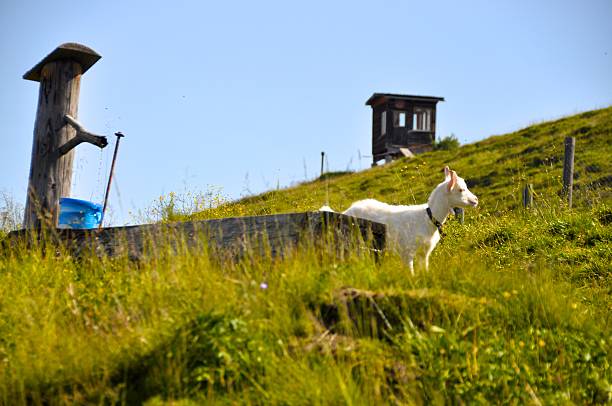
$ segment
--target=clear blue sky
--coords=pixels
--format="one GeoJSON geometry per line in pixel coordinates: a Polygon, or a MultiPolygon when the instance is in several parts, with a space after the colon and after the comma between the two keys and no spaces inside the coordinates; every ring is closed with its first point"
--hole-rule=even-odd
{"type": "MultiPolygon", "coordinates": [[[[128,212],[144,207],[165,192],[206,190],[211,185],[222,187],[224,194],[234,198],[314,177],[319,171],[320,151],[328,152],[330,170],[367,168],[371,160],[358,161],[358,152],[370,154],[371,109],[363,104],[374,91],[445,96],[438,109],[438,137],[454,133],[463,144],[523,127],[531,123],[612,104],[612,0],[561,1],[263,1],[25,1],[3,0],[0,4],[0,188],[23,203],[26,194],[38,84],[21,78],[24,73],[62,42],[79,42],[91,47],[104,57],[82,77],[79,118],[91,131],[110,135],[119,130],[127,135],[121,146],[116,173],[118,186],[111,196],[114,223],[129,221],[128,212]]],[[[85,143],[77,148],[72,197],[102,201],[113,143],[103,151],[85,143]]]]}

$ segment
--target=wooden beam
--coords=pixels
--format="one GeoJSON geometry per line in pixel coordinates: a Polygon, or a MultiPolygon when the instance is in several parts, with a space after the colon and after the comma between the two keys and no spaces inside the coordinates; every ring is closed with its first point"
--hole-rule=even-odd
{"type": "MultiPolygon", "coordinates": [[[[125,255],[135,261],[144,257],[157,255],[159,247],[170,247],[176,252],[184,248],[197,251],[207,249],[217,256],[233,259],[240,258],[249,253],[264,255],[269,252],[273,256],[282,255],[298,247],[300,243],[312,243],[333,248],[339,255],[349,249],[367,249],[379,254],[385,247],[386,225],[338,213],[326,212],[307,212],[272,215],[239,217],[167,224],[154,224],[85,230],[69,229],[54,229],[40,240],[43,244],[50,241],[63,246],[73,255],[78,257],[84,252],[93,252],[100,256],[108,256],[113,257],[125,255]],[[354,247],[359,234],[367,246],[354,247]]],[[[6,249],[35,240],[40,236],[41,230],[21,230],[12,232],[2,243],[6,249]]]]}
{"type": "Polygon", "coordinates": [[[69,115],[64,116],[67,124],[71,125],[76,131],[76,136],[58,148],[59,154],[61,156],[67,153],[72,149],[78,145],[83,142],[87,142],[99,147],[103,148],[107,146],[108,142],[106,137],[93,134],[86,130],[84,128],[80,123],[69,115]]]}

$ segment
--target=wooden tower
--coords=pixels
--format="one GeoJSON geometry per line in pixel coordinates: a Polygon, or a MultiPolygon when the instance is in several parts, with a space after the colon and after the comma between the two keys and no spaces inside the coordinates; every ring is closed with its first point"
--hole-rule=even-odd
{"type": "Polygon", "coordinates": [[[374,93],[365,104],[371,106],[373,111],[372,132],[372,153],[374,165],[382,159],[388,161],[401,156],[408,156],[432,150],[435,137],[436,113],[436,103],[445,99],[441,97],[408,95],[381,93],[374,93]]]}

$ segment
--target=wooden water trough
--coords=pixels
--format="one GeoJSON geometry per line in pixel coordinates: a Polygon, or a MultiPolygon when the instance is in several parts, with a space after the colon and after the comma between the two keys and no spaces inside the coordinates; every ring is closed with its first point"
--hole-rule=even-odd
{"type": "Polygon", "coordinates": [[[3,249],[15,249],[20,245],[28,247],[39,243],[55,252],[63,252],[56,247],[63,246],[71,255],[80,256],[87,251],[99,256],[126,256],[132,259],[139,259],[150,254],[155,255],[168,246],[177,253],[184,248],[192,250],[207,249],[217,255],[235,257],[253,252],[277,256],[306,242],[326,248],[331,247],[339,253],[354,249],[382,251],[385,241],[385,225],[333,213],[313,212],[231,218],[169,224],[157,224],[84,230],[58,229],[59,199],[70,195],[74,149],[80,143],[89,142],[103,149],[108,143],[106,137],[89,133],[77,119],[80,83],[82,75],[102,57],[92,49],[79,43],[66,43],[57,47],[24,75],[24,79],[39,82],[39,96],[32,152],[30,175],[23,230],[13,232],[0,243],[3,249]]]}
{"type": "MultiPolygon", "coordinates": [[[[378,254],[385,248],[385,225],[337,213],[323,212],[305,212],[273,215],[238,217],[166,224],[154,224],[85,230],[67,229],[54,229],[45,234],[45,243],[50,242],[55,246],[62,245],[68,252],[77,257],[87,253],[92,252],[99,256],[126,256],[135,261],[147,256],[159,254],[160,247],[169,247],[176,252],[182,249],[195,250],[207,250],[215,256],[234,258],[239,258],[249,253],[269,254],[275,256],[282,255],[304,243],[335,249],[338,254],[345,253],[349,250],[367,250],[378,254]]],[[[10,232],[6,244],[11,249],[20,244],[31,244],[34,236],[36,241],[41,235],[40,230],[29,229],[10,232]]]]}

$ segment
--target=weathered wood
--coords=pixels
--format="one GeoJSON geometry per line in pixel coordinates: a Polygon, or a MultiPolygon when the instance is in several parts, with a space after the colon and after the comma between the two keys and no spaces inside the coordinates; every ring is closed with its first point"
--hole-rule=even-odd
{"type": "Polygon", "coordinates": [[[74,155],[73,149],[60,156],[59,148],[75,136],[75,130],[71,127],[65,125],[64,115],[76,116],[78,111],[78,101],[80,85],[81,66],[76,62],[64,60],[47,63],[41,70],[41,81],[34,133],[28,191],[25,210],[24,228],[35,228],[40,227],[42,221],[47,221],[49,225],[56,226],[59,213],[58,205],[59,197],[70,195],[72,170],[74,155]]]}
{"type": "MultiPolygon", "coordinates": [[[[101,57],[92,50],[79,44],[62,44],[24,75],[24,79],[40,81],[38,104],[34,133],[29,180],[24,219],[24,228],[40,228],[43,222],[47,226],[56,227],[59,214],[58,202],[60,197],[70,195],[74,151],[72,149],[76,144],[83,141],[90,142],[94,140],[87,137],[74,141],[76,130],[71,126],[66,124],[66,116],[77,117],[81,74],[101,57]]],[[[102,146],[102,139],[96,139],[97,145],[102,146]]]]}
{"type": "Polygon", "coordinates": [[[409,149],[411,153],[418,154],[432,150],[435,139],[436,123],[436,104],[445,99],[440,97],[404,95],[392,94],[374,93],[365,104],[372,106],[372,147],[373,165],[382,159],[387,161],[406,155],[401,153],[400,147],[409,149]],[[424,117],[420,114],[426,114],[428,122],[424,123],[424,117]]]}
{"type": "Polygon", "coordinates": [[[59,60],[71,60],[78,63],[81,67],[81,74],[83,74],[101,58],[99,54],[89,47],[76,43],[64,43],[59,46],[44,58],[30,70],[23,75],[23,79],[42,82],[41,71],[47,63],[59,60]]]}
{"type": "MultiPolygon", "coordinates": [[[[113,257],[124,255],[136,260],[144,256],[157,254],[156,249],[170,245],[175,250],[185,247],[189,249],[207,249],[222,257],[240,257],[250,252],[264,253],[268,252],[273,256],[281,255],[307,240],[320,244],[327,242],[340,251],[348,249],[356,241],[355,234],[359,233],[369,248],[378,252],[384,249],[385,239],[385,225],[336,213],[324,212],[307,212],[275,215],[241,217],[169,224],[156,224],[88,230],[55,229],[47,236],[64,246],[76,256],[85,251],[113,257]]],[[[30,241],[33,236],[38,236],[37,230],[18,230],[10,233],[8,238],[9,244],[17,244],[30,241]]]]}
{"type": "Polygon", "coordinates": [[[321,165],[320,176],[322,177],[324,173],[324,163],[325,153],[323,150],[321,153],[321,165]]]}
{"type": "Polygon", "coordinates": [[[564,166],[563,175],[563,194],[567,197],[568,201],[568,207],[571,208],[572,206],[573,183],[574,171],[574,161],[575,141],[575,137],[566,137],[564,142],[565,148],[564,166]]]}
{"type": "Polygon", "coordinates": [[[83,142],[87,142],[102,148],[106,147],[108,144],[107,137],[93,134],[85,129],[79,122],[69,115],[65,115],[65,119],[66,123],[73,127],[76,131],[76,135],[66,143],[59,148],[59,152],[60,156],[65,154],[78,145],[83,142]]]}

